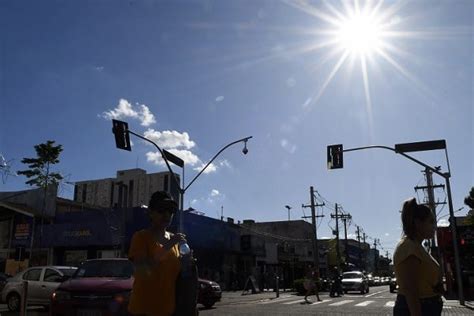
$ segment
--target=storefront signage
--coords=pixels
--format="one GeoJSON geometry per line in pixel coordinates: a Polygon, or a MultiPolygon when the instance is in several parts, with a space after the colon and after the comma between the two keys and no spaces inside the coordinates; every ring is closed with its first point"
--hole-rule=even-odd
{"type": "Polygon", "coordinates": [[[63,236],[67,238],[69,237],[76,238],[85,237],[89,237],[93,235],[89,229],[83,229],[81,230],[65,231],[63,232],[63,236]]]}
{"type": "Polygon", "coordinates": [[[16,224],[15,230],[15,234],[14,235],[16,240],[24,240],[29,238],[30,232],[30,224],[28,223],[22,223],[20,224],[16,224]]]}

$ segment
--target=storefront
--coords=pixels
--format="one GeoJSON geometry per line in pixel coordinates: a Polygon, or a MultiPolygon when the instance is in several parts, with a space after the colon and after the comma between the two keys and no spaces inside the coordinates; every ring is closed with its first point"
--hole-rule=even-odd
{"type": "Polygon", "coordinates": [[[86,259],[121,257],[123,239],[122,228],[119,221],[119,217],[110,214],[111,210],[87,209],[79,212],[64,214],[57,213],[55,223],[44,227],[43,245],[51,247],[53,251],[52,259],[53,263],[59,265],[76,266],[86,259]]]}

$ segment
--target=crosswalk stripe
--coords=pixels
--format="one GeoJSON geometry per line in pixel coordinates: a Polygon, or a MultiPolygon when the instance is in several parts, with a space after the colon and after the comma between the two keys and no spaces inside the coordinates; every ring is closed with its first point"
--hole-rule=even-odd
{"type": "Polygon", "coordinates": [[[395,303],[395,301],[388,301],[385,305],[385,307],[394,307],[395,303]]]}
{"type": "Polygon", "coordinates": [[[312,305],[317,305],[323,303],[329,302],[333,300],[329,299],[328,299],[326,300],[318,301],[311,304],[312,305]]]}
{"type": "Polygon", "coordinates": [[[305,300],[303,299],[298,300],[289,302],[282,303],[286,305],[287,305],[299,303],[305,302],[305,300]]]}
{"type": "Polygon", "coordinates": [[[330,306],[339,306],[349,303],[354,302],[354,300],[343,300],[341,301],[327,305],[330,306]]]}
{"type": "Polygon", "coordinates": [[[374,302],[375,301],[366,301],[362,302],[358,304],[354,305],[357,306],[366,306],[374,302]]]}
{"type": "Polygon", "coordinates": [[[265,300],[258,303],[259,304],[265,304],[276,303],[292,299],[295,297],[293,296],[282,296],[282,297],[270,299],[265,300]]]}

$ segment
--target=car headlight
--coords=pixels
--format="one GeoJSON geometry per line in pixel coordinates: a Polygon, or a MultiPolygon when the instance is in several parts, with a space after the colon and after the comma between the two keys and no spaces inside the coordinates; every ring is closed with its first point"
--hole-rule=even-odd
{"type": "Polygon", "coordinates": [[[61,290],[56,290],[52,295],[52,299],[55,301],[69,300],[71,299],[71,295],[70,292],[65,291],[61,290]]]}

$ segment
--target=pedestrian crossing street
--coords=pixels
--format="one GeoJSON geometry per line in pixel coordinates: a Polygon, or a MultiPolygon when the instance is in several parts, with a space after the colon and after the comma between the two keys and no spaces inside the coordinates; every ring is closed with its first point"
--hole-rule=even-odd
{"type": "MultiPolygon", "coordinates": [[[[316,301],[312,295],[310,302],[305,304],[305,300],[300,297],[298,297],[291,295],[286,296],[282,296],[278,298],[262,300],[256,304],[261,305],[273,304],[290,305],[294,305],[298,304],[305,305],[309,307],[315,306],[322,307],[339,307],[339,306],[360,308],[367,307],[374,307],[393,308],[395,304],[395,300],[378,299],[364,300],[364,298],[355,300],[357,299],[333,298],[323,299],[320,301],[316,301]]],[[[453,308],[450,306],[446,306],[446,305],[442,308],[447,309],[453,308]]]]}

